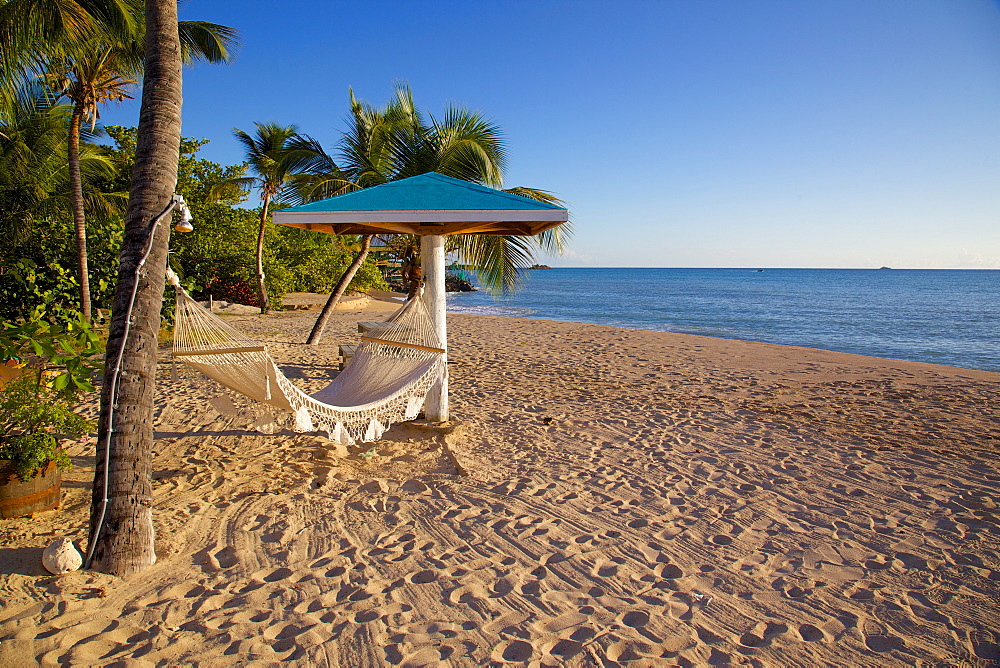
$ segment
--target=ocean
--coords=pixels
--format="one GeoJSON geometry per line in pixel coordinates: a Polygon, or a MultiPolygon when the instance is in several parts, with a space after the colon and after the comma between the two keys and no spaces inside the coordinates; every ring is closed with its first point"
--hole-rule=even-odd
{"type": "Polygon", "coordinates": [[[448,294],[448,311],[577,322],[801,346],[887,358],[925,362],[1000,372],[1000,270],[691,269],[591,268],[532,270],[522,291],[498,302],[483,291],[448,294]]]}

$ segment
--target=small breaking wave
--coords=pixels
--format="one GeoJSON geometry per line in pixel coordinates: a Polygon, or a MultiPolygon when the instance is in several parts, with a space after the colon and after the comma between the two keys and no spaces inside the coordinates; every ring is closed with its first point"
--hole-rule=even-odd
{"type": "Polygon", "coordinates": [[[531,317],[539,311],[529,308],[498,305],[489,305],[461,306],[448,304],[447,309],[448,312],[479,315],[510,317],[531,317]]]}

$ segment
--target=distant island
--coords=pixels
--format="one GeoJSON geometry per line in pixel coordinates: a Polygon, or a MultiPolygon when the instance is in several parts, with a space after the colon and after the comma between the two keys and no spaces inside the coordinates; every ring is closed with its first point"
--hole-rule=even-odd
{"type": "Polygon", "coordinates": [[[882,266],[881,268],[880,266],[880,270],[891,270],[891,267],[886,266],[882,266]]]}
{"type": "Polygon", "coordinates": [[[549,270],[553,268],[549,266],[542,264],[534,264],[528,269],[537,270],[549,270]]]}

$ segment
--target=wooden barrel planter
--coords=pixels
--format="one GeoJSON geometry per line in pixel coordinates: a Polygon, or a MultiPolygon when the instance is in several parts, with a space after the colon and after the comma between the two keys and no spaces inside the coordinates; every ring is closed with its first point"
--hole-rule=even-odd
{"type": "Polygon", "coordinates": [[[16,475],[12,462],[0,459],[0,518],[15,518],[58,507],[61,500],[61,473],[54,462],[50,462],[43,472],[32,479],[24,482],[16,475]]]}

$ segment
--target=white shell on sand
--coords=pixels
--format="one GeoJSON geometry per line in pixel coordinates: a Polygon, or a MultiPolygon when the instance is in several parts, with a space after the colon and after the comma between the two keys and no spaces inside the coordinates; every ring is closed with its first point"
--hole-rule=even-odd
{"type": "Polygon", "coordinates": [[[42,561],[45,568],[51,573],[60,574],[78,570],[83,565],[83,556],[71,540],[65,537],[56,539],[43,551],[42,561]]]}

